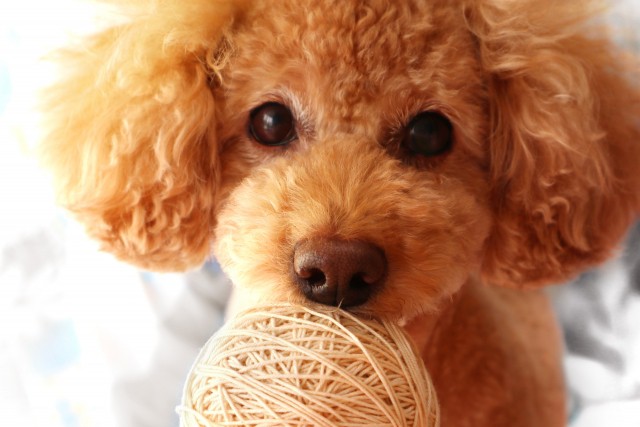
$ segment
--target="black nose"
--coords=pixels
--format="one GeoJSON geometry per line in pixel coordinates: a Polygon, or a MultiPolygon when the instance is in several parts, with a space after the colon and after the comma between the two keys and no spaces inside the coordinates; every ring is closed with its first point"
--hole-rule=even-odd
{"type": "Polygon", "coordinates": [[[387,271],[387,261],[383,251],[373,244],[355,240],[351,241],[332,239],[310,239],[300,243],[295,247],[293,263],[293,278],[307,298],[326,305],[347,307],[359,305],[365,303],[377,288],[381,287],[385,279],[387,271]]]}

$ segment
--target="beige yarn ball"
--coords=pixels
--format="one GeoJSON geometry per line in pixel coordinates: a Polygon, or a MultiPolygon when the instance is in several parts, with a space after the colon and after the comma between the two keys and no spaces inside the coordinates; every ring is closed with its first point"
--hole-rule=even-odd
{"type": "Polygon", "coordinates": [[[439,425],[439,412],[435,392],[425,368],[402,329],[393,322],[373,319],[362,319],[340,309],[321,306],[311,308],[287,304],[279,304],[250,310],[241,314],[226,325],[204,346],[192,368],[185,386],[182,405],[178,409],[182,427],[237,426],[304,426],[327,427],[368,426],[405,426],[428,427],[439,425]]]}

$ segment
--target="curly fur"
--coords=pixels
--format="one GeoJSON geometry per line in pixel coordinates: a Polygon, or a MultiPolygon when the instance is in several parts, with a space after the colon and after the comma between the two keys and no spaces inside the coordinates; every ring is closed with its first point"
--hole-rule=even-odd
{"type": "Polygon", "coordinates": [[[64,80],[46,92],[46,106],[51,124],[43,149],[46,161],[53,167],[62,201],[86,224],[89,234],[103,242],[104,247],[124,259],[145,267],[160,269],[183,269],[202,262],[209,253],[216,189],[219,185],[219,158],[215,140],[215,102],[209,90],[212,68],[224,57],[224,51],[215,49],[241,7],[241,2],[221,1],[184,2],[178,1],[139,1],[131,21],[94,36],[77,49],[59,52],[57,59],[66,66],[64,80]]]}
{"type": "Polygon", "coordinates": [[[552,425],[562,411],[562,397],[542,416],[533,406],[504,412],[505,390],[522,389],[522,366],[534,364],[524,353],[542,354],[537,396],[559,396],[561,388],[555,338],[540,338],[540,327],[553,328],[546,303],[529,293],[524,297],[472,285],[479,276],[484,283],[513,288],[534,288],[561,280],[609,256],[640,209],[640,88],[631,82],[639,64],[619,52],[587,21],[597,6],[582,1],[444,0],[283,0],[276,2],[264,0],[139,0],[129,3],[131,20],[85,40],[81,47],[60,53],[68,75],[46,94],[50,123],[43,154],[56,176],[62,202],[86,224],[89,233],[120,258],[146,268],[173,270],[197,266],[213,252],[233,281],[257,298],[304,299],[290,281],[291,255],[297,242],[308,237],[334,237],[369,241],[384,249],[390,265],[385,287],[366,305],[372,312],[404,319],[441,319],[430,336],[429,328],[412,328],[415,340],[426,345],[424,356],[435,367],[456,357],[434,351],[427,342],[461,343],[484,363],[491,360],[488,379],[474,371],[452,381],[449,364],[434,373],[443,403],[445,425],[552,425]],[[408,156],[398,144],[398,133],[415,114],[436,109],[451,119],[456,140],[452,151],[436,162],[408,156]],[[265,148],[251,140],[246,131],[248,112],[267,100],[287,103],[296,118],[298,138],[289,148],[265,148]],[[479,404],[486,409],[466,418],[453,410],[463,393],[451,383],[471,385],[475,382],[491,385],[493,402],[479,404]],[[489,346],[482,328],[505,332],[489,346]],[[506,331],[505,318],[523,323],[521,331],[506,331]],[[495,309],[496,301],[523,309],[495,309]],[[525,343],[520,337],[527,329],[533,338],[525,343]],[[493,376],[505,365],[502,383],[493,376]],[[464,312],[466,322],[449,321],[464,312]]]}

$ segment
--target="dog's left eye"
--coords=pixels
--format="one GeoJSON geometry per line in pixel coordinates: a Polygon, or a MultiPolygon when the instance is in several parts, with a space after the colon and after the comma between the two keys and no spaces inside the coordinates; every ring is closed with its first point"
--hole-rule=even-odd
{"type": "Polygon", "coordinates": [[[405,129],[403,144],[412,153],[430,157],[436,156],[446,152],[452,147],[452,126],[450,121],[444,116],[439,113],[431,111],[427,111],[419,114],[412,119],[405,129]]]}
{"type": "Polygon", "coordinates": [[[261,105],[252,110],[250,114],[249,125],[249,133],[258,143],[268,146],[280,146],[285,145],[292,141],[296,136],[294,119],[290,110],[285,106],[279,103],[274,102],[270,102],[261,105]]]}

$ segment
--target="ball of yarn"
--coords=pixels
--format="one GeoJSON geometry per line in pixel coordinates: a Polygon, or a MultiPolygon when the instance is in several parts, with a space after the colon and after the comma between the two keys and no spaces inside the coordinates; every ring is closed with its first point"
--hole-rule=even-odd
{"type": "Polygon", "coordinates": [[[340,309],[322,306],[310,308],[286,303],[248,310],[229,322],[204,346],[192,368],[185,386],[182,405],[178,409],[182,427],[237,426],[312,426],[316,427],[377,426],[411,426],[428,427],[440,425],[436,395],[424,365],[401,328],[391,321],[360,318],[340,309]]]}

